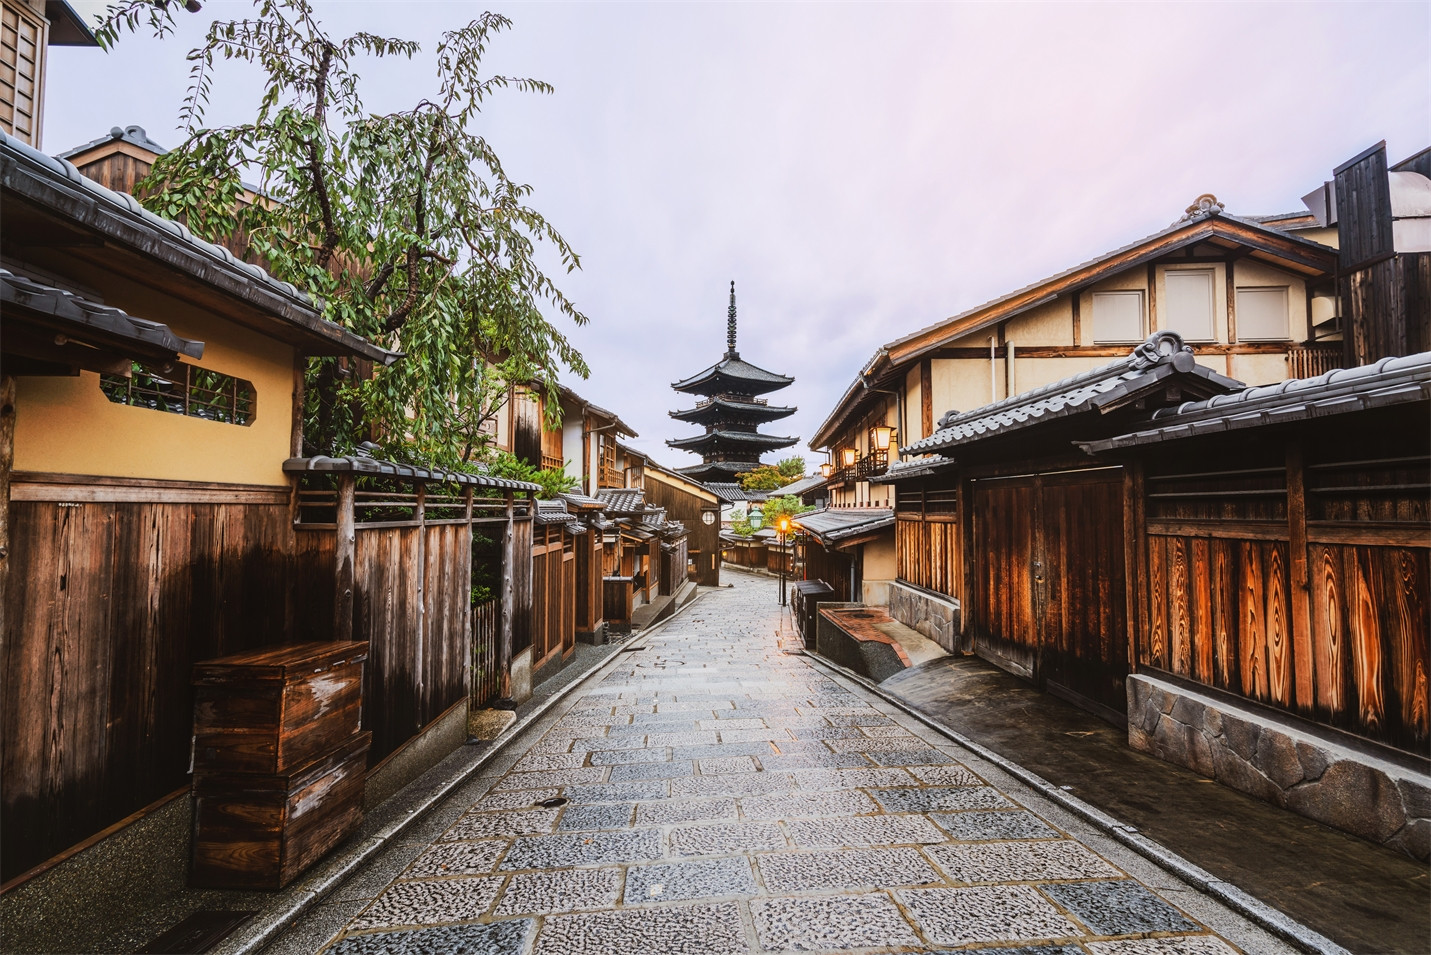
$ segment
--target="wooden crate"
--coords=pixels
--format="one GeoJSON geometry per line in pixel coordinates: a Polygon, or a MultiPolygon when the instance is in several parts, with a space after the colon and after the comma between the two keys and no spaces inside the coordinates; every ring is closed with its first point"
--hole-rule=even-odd
{"type": "Polygon", "coordinates": [[[287,774],[249,774],[219,773],[194,776],[194,821],[191,884],[199,887],[265,889],[283,888],[357,828],[361,821],[367,758],[372,734],[365,731],[331,753],[287,774]]]}
{"type": "Polygon", "coordinates": [[[361,729],[362,676],[368,648],[365,642],[317,642],[250,651],[196,664],[193,673],[195,704],[191,770],[197,774],[216,772],[282,774],[305,765],[340,746],[361,729]]]}

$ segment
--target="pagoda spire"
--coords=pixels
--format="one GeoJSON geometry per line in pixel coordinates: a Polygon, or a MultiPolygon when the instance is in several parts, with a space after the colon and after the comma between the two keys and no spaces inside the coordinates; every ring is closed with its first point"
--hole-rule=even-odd
{"type": "Polygon", "coordinates": [[[737,330],[737,313],[735,293],[735,283],[732,279],[731,283],[730,298],[728,310],[728,350],[727,355],[731,357],[739,357],[736,350],[737,330]]]}

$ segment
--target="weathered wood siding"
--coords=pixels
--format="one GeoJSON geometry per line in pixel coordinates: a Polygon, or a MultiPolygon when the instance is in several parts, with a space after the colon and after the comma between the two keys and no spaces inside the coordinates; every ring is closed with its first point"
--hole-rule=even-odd
{"type": "MultiPolygon", "coordinates": [[[[648,504],[666,509],[668,519],[682,522],[688,533],[688,554],[695,565],[697,582],[703,586],[719,586],[720,538],[719,504],[713,500],[707,500],[665,480],[653,469],[648,471],[644,486],[648,504]],[[715,518],[711,524],[703,523],[702,512],[710,512],[715,518]]],[[[686,576],[683,568],[680,576],[686,576]]]]}
{"type": "Polygon", "coordinates": [[[1161,464],[1149,470],[1143,592],[1148,618],[1136,643],[1137,666],[1155,668],[1393,746],[1423,753],[1428,741],[1431,668],[1431,505],[1426,494],[1431,482],[1423,414],[1406,428],[1352,435],[1330,432],[1318,438],[1236,446],[1161,464]],[[1210,471],[1207,460],[1237,460],[1241,466],[1210,471]]]}
{"type": "Polygon", "coordinates": [[[531,622],[533,657],[533,670],[575,647],[576,557],[571,538],[559,525],[535,525],[535,537],[531,552],[532,597],[531,622]]]}
{"type": "Polygon", "coordinates": [[[958,596],[963,584],[962,539],[960,528],[959,494],[957,489],[941,490],[899,486],[897,490],[896,511],[896,556],[898,577],[907,583],[948,596],[958,596]]]}
{"type": "Polygon", "coordinates": [[[1113,714],[1126,710],[1124,682],[1128,670],[1123,487],[1123,469],[1113,468],[976,480],[972,484],[971,520],[974,562],[969,571],[972,581],[965,605],[976,649],[1014,672],[1113,714]]]}
{"type": "MultiPolygon", "coordinates": [[[[193,662],[285,641],[294,628],[294,604],[290,598],[292,538],[285,492],[269,503],[163,503],[128,500],[17,500],[10,503],[10,552],[3,649],[0,654],[5,689],[0,707],[0,758],[4,781],[3,878],[8,879],[187,784],[193,699],[189,676],[193,662]]],[[[130,489],[106,488],[108,497],[122,496],[130,489]]]]}

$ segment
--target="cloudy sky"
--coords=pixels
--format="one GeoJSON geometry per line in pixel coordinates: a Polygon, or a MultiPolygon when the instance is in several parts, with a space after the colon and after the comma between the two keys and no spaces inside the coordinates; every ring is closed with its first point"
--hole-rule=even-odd
{"type": "MultiPolygon", "coordinates": [[[[441,32],[492,8],[512,17],[515,26],[488,50],[492,71],[545,78],[558,88],[552,97],[508,93],[490,104],[482,128],[513,176],[536,187],[532,201],[581,252],[584,268],[561,283],[592,322],[572,335],[593,368],[591,379],[566,383],[636,427],[638,447],[673,467],[696,462],[663,442],[692,431],[665,413],[690,401],[668,385],[713,363],[724,349],[727,286],[737,281],[742,357],[797,380],[778,397],[801,410],[771,430],[804,438],[818,427],[865,360],[879,344],[1165,227],[1201,192],[1214,192],[1234,215],[1290,211],[1342,161],[1384,138],[1393,162],[1431,144],[1431,3],[975,4],[321,2],[318,12],[336,35],[362,30],[420,40],[429,57],[441,32]]],[[[103,135],[111,126],[140,124],[161,144],[178,143],[177,113],[186,85],[185,55],[212,19],[245,16],[250,3],[209,1],[170,40],[126,36],[114,53],[52,47],[43,146],[52,153],[103,135]]],[[[429,58],[362,69],[371,110],[405,109],[433,90],[429,58]]],[[[219,78],[208,120],[217,125],[251,118],[257,85],[233,66],[219,78]]]]}

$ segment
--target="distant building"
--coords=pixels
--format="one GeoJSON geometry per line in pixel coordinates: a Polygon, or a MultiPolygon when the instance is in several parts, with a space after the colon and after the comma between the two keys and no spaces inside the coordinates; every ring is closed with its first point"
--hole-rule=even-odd
{"type": "Polygon", "coordinates": [[[703,426],[704,432],[695,436],[667,441],[669,447],[701,454],[703,464],[679,469],[682,475],[703,482],[734,482],[736,475],[759,467],[762,453],[792,446],[799,438],[768,435],[758,431],[760,425],[787,417],[798,409],[791,407],[770,406],[762,395],[788,387],[795,379],[767,371],[743,361],[736,349],[737,330],[734,282],[732,281],[728,314],[728,349],[720,362],[689,378],[671,385],[679,392],[704,396],[693,409],[670,412],[672,418],[703,426]]]}

